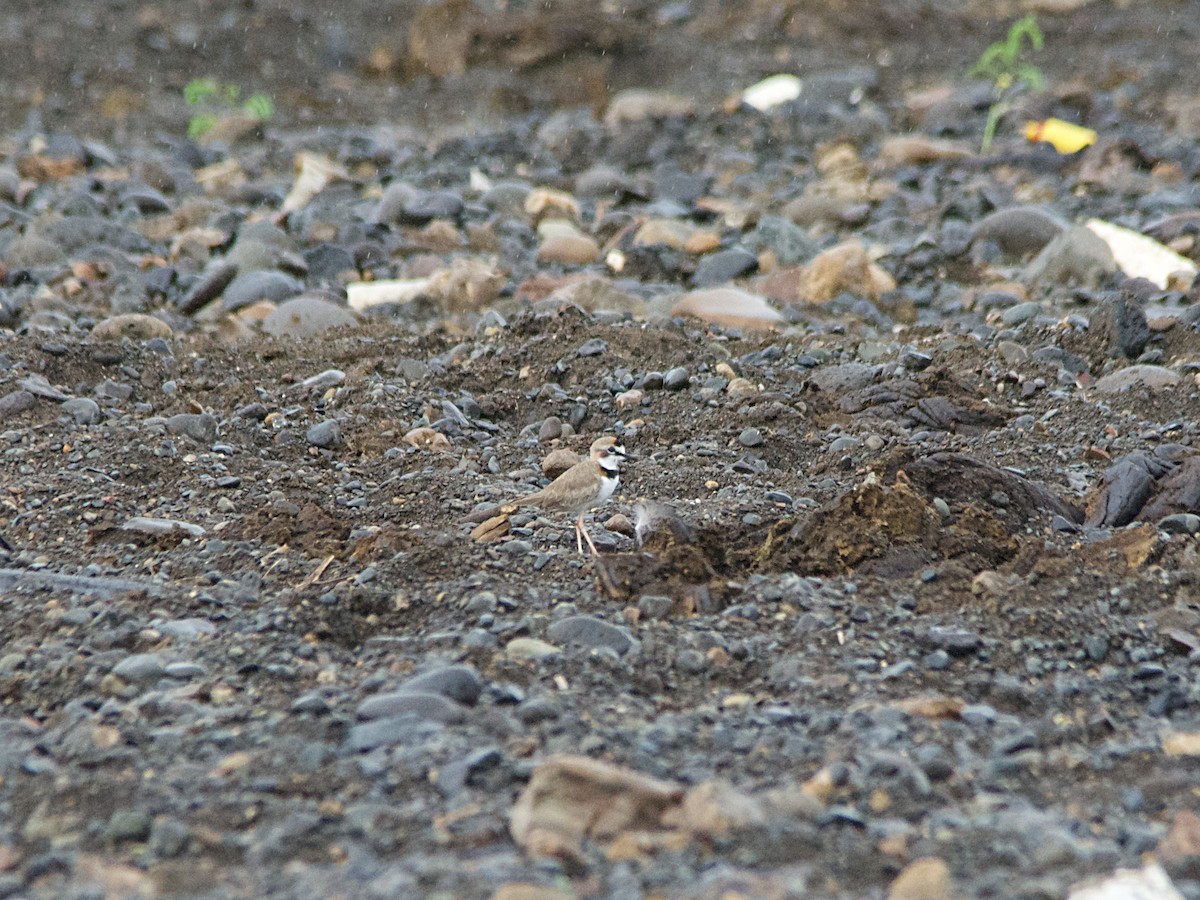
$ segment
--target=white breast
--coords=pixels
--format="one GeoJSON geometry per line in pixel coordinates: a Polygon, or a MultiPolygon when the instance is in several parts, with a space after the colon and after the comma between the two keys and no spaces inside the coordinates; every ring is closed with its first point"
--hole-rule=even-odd
{"type": "Polygon", "coordinates": [[[605,477],[601,479],[600,489],[593,506],[600,506],[606,503],[614,493],[619,482],[619,477],[615,475],[609,477],[605,477]]]}

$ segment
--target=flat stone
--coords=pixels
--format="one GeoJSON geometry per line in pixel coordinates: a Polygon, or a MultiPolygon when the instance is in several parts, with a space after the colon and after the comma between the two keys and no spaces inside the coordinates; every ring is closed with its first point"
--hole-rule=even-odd
{"type": "Polygon", "coordinates": [[[34,408],[37,402],[34,394],[26,390],[17,390],[0,397],[0,423],[34,408]]]}
{"type": "Polygon", "coordinates": [[[693,284],[697,287],[708,287],[723,284],[758,269],[758,258],[755,254],[743,248],[736,247],[713,253],[702,258],[693,276],[693,284]]]}
{"type": "Polygon", "coordinates": [[[541,661],[561,655],[560,648],[550,643],[535,638],[523,637],[511,639],[505,646],[505,654],[511,658],[521,660],[541,661]]]}
{"type": "Polygon", "coordinates": [[[164,425],[171,434],[186,436],[199,443],[206,445],[213,443],[217,437],[217,424],[215,418],[207,413],[180,413],[167,418],[164,425]]]}
{"type": "Polygon", "coordinates": [[[627,631],[591,616],[583,615],[575,615],[554,622],[547,630],[547,636],[553,641],[564,643],[571,643],[591,648],[606,648],[611,649],[622,655],[637,647],[637,642],[627,631]]]}
{"type": "Polygon", "coordinates": [[[1143,386],[1153,390],[1159,390],[1177,386],[1181,380],[1180,374],[1174,370],[1159,366],[1140,364],[1126,367],[1104,376],[1095,382],[1093,389],[1099,393],[1118,393],[1136,386],[1143,386]]]}
{"type": "Polygon", "coordinates": [[[1012,256],[1025,256],[1039,252],[1065,229],[1067,223],[1050,211],[1040,206],[1024,205],[995,211],[986,216],[977,223],[971,233],[972,242],[984,240],[993,242],[1005,253],[1012,256]]]}
{"type": "Polygon", "coordinates": [[[222,293],[222,306],[227,311],[235,311],[263,300],[279,303],[298,295],[304,290],[303,282],[292,276],[277,270],[259,270],[238,274],[222,293]]]}
{"type": "Polygon", "coordinates": [[[310,338],[337,329],[353,327],[360,323],[358,318],[352,310],[312,295],[302,295],[281,303],[263,319],[261,327],[265,333],[278,337],[310,338]]]}
{"type": "Polygon", "coordinates": [[[174,519],[136,516],[127,520],[121,527],[124,530],[154,535],[167,535],[178,531],[189,537],[196,538],[202,537],[206,533],[204,527],[191,523],[174,519]]]}
{"type": "Polygon", "coordinates": [[[371,696],[362,701],[357,708],[356,714],[359,719],[372,720],[391,718],[407,714],[411,714],[423,719],[449,724],[461,722],[465,717],[465,710],[450,698],[441,694],[422,690],[405,689],[371,696]]]}
{"type": "Polygon", "coordinates": [[[92,331],[92,336],[100,340],[119,340],[123,338],[134,340],[149,340],[155,338],[169,339],[174,335],[171,327],[161,320],[153,316],[139,313],[129,313],[107,318],[96,324],[92,331]]]}
{"type": "Polygon", "coordinates": [[[129,655],[112,669],[112,673],[123,680],[129,682],[147,682],[156,681],[165,674],[166,668],[162,659],[158,654],[150,653],[143,653],[129,655]]]}
{"type": "Polygon", "coordinates": [[[693,291],[683,295],[671,309],[671,316],[691,316],[710,323],[728,327],[752,330],[773,329],[783,324],[785,318],[761,296],[735,288],[713,288],[693,291]]]}
{"type": "Polygon", "coordinates": [[[406,680],[398,690],[404,692],[429,693],[442,695],[467,706],[473,706],[477,701],[483,689],[483,682],[478,672],[471,666],[462,664],[437,667],[406,680]]]}

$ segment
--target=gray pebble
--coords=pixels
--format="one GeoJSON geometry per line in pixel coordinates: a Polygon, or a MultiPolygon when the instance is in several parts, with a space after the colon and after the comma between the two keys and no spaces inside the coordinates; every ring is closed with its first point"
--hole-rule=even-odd
{"type": "Polygon", "coordinates": [[[168,418],[165,423],[167,429],[171,434],[187,436],[198,443],[208,445],[215,441],[217,436],[217,424],[215,419],[212,415],[205,413],[196,414],[190,413],[181,413],[168,418]]]}
{"type": "Polygon", "coordinates": [[[1017,325],[1032,319],[1041,311],[1041,304],[1035,301],[1029,301],[1023,303],[1019,303],[1004,310],[1000,319],[1007,325],[1017,325]]]}
{"type": "Polygon", "coordinates": [[[165,666],[159,654],[149,653],[142,653],[128,656],[113,668],[112,673],[123,680],[129,682],[147,682],[156,681],[165,674],[165,666]]]}
{"type": "Polygon", "coordinates": [[[622,655],[637,647],[637,642],[628,631],[591,616],[583,615],[574,615],[555,622],[547,629],[547,636],[551,641],[562,644],[572,643],[591,648],[609,648],[622,655]]]}
{"type": "Polygon", "coordinates": [[[34,408],[36,404],[36,399],[33,394],[25,390],[17,390],[0,397],[0,421],[4,421],[34,408]]]}
{"type": "Polygon", "coordinates": [[[709,287],[724,284],[736,278],[754,271],[758,268],[758,258],[755,254],[743,248],[736,247],[703,256],[697,267],[692,280],[694,287],[709,287]]]}
{"type": "Polygon", "coordinates": [[[608,346],[607,342],[599,338],[592,338],[587,341],[576,350],[576,355],[580,357],[585,357],[598,356],[603,354],[608,351],[608,346]]]}
{"type": "Polygon", "coordinates": [[[643,595],[638,602],[638,609],[645,618],[652,620],[665,618],[673,608],[673,602],[670,597],[658,595],[643,595]]]}
{"type": "Polygon", "coordinates": [[[405,692],[430,693],[441,695],[468,706],[473,706],[477,701],[483,689],[483,682],[478,673],[473,667],[466,665],[451,665],[438,667],[410,678],[400,686],[399,691],[405,692]]]}
{"type": "Polygon", "coordinates": [[[100,418],[100,404],[88,397],[74,397],[62,404],[62,411],[75,420],[77,425],[95,425],[100,418]]]}
{"type": "Polygon", "coordinates": [[[556,416],[548,416],[542,423],[539,429],[539,442],[547,442],[555,440],[561,437],[563,432],[563,422],[556,416]]]}
{"type": "Polygon", "coordinates": [[[290,711],[295,714],[323,715],[330,711],[329,703],[316,691],[310,691],[297,698],[290,706],[290,711]]]}
{"type": "Polygon", "coordinates": [[[1160,530],[1172,534],[1195,534],[1200,531],[1200,516],[1192,513],[1181,513],[1164,517],[1158,521],[1157,526],[1160,530]]]}
{"type": "Polygon", "coordinates": [[[110,817],[105,832],[107,839],[115,843],[131,841],[145,841],[151,833],[152,819],[146,811],[127,809],[114,811],[110,817]]]}
{"type": "Polygon", "coordinates": [[[949,668],[951,661],[949,654],[943,650],[939,649],[930,653],[924,658],[923,663],[927,669],[938,671],[949,668]]]}
{"type": "Polygon", "coordinates": [[[759,429],[752,427],[748,427],[739,434],[738,441],[743,446],[749,448],[761,446],[766,441],[759,429]]]}
{"type": "Polygon", "coordinates": [[[347,737],[347,747],[352,751],[362,752],[401,743],[412,738],[419,722],[423,719],[436,722],[418,714],[404,714],[358,724],[350,728],[347,737]]]}
{"type": "Polygon", "coordinates": [[[356,712],[358,718],[368,720],[386,719],[411,714],[423,719],[450,724],[461,722],[465,716],[465,711],[460,705],[442,694],[409,690],[400,690],[394,692],[379,694],[367,698],[358,705],[356,712]]]}
{"type": "Polygon", "coordinates": [[[306,433],[306,439],[309,444],[324,449],[328,449],[342,445],[343,439],[339,422],[334,419],[328,419],[314,425],[309,428],[306,433]]]}
{"type": "Polygon", "coordinates": [[[188,661],[180,661],[167,664],[164,669],[164,673],[167,677],[182,681],[203,677],[207,671],[204,666],[194,662],[188,661]]]}
{"type": "Polygon", "coordinates": [[[689,383],[689,374],[687,369],[683,367],[676,367],[667,371],[663,376],[663,388],[670,391],[678,391],[687,387],[689,383]]]}

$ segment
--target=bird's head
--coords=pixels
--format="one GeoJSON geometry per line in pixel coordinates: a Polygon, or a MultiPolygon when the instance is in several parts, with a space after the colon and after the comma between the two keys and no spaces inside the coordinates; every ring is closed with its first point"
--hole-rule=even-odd
{"type": "Polygon", "coordinates": [[[597,440],[592,444],[590,454],[592,459],[605,470],[614,473],[619,473],[622,463],[629,457],[624,448],[614,437],[608,436],[597,440]]]}

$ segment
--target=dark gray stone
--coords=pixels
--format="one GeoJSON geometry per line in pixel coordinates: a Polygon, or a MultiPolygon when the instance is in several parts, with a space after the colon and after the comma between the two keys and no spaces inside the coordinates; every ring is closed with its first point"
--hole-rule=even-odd
{"type": "Polygon", "coordinates": [[[622,655],[637,647],[637,642],[626,630],[610,624],[594,617],[585,615],[574,615],[555,622],[547,629],[547,637],[550,641],[561,644],[575,644],[590,648],[609,648],[622,655]]]}

